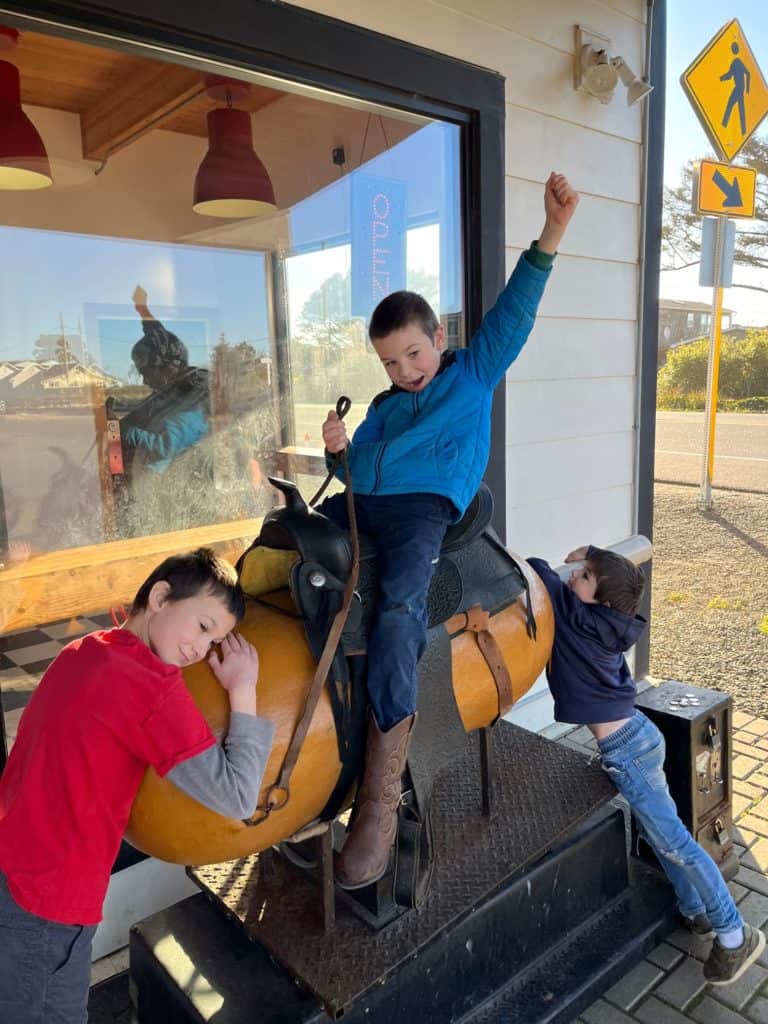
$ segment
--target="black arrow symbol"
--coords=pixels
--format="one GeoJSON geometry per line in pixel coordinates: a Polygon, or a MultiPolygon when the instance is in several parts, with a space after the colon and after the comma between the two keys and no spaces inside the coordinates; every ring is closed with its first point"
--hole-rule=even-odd
{"type": "Polygon", "coordinates": [[[716,170],[713,175],[713,182],[724,194],[723,207],[739,207],[743,205],[737,176],[735,176],[731,185],[719,170],[716,170]]]}

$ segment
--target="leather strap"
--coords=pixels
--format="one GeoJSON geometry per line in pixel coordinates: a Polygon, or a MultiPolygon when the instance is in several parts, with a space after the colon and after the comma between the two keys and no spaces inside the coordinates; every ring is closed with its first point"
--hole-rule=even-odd
{"type": "MultiPolygon", "coordinates": [[[[244,820],[246,825],[257,825],[264,821],[272,811],[282,809],[290,798],[290,778],[299,756],[343,631],[358,581],[359,567],[359,540],[352,487],[346,451],[342,451],[339,456],[345,472],[346,490],[345,490],[352,551],[352,566],[345,588],[341,607],[335,616],[329,632],[311,684],[306,695],[303,712],[295,728],[284,758],[277,781],[268,789],[264,804],[257,807],[254,816],[244,820]]],[[[341,419],[352,404],[343,396],[336,405],[341,419]]]]}
{"type": "Polygon", "coordinates": [[[500,648],[489,627],[490,621],[489,613],[478,604],[453,617],[444,624],[449,633],[453,633],[462,628],[475,633],[478,645],[491,672],[497,689],[499,704],[499,717],[503,716],[514,704],[512,682],[500,648]]]}

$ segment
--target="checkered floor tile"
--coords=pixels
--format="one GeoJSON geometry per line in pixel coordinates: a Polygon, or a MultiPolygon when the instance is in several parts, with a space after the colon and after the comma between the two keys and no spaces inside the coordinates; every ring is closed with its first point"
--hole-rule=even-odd
{"type": "Polygon", "coordinates": [[[110,613],[95,615],[57,622],[0,636],[0,710],[8,747],[12,745],[16,735],[20,716],[40,678],[50,663],[64,646],[72,640],[94,630],[108,628],[114,625],[110,613]]]}

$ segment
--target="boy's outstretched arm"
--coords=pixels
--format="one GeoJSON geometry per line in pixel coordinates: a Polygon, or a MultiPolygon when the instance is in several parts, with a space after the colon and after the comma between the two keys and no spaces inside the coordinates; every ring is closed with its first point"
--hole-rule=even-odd
{"type": "Polygon", "coordinates": [[[551,172],[545,184],[545,224],[537,244],[539,250],[550,255],[555,254],[579,202],[579,195],[571,186],[564,175],[551,172]]]}
{"type": "Polygon", "coordinates": [[[544,191],[545,223],[539,238],[521,257],[506,286],[491,309],[486,315],[467,352],[466,366],[486,388],[494,389],[525,344],[531,332],[556,251],[578,204],[579,198],[563,174],[551,172],[546,182],[544,191]]]}

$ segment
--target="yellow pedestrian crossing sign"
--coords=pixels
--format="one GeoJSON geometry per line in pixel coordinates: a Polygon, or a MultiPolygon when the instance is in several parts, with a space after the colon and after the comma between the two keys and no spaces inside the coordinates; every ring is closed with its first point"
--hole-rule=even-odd
{"type": "Polygon", "coordinates": [[[680,81],[705,131],[720,158],[730,163],[757,128],[768,111],[768,87],[737,19],[733,19],[711,40],[682,75],[680,81]]]}
{"type": "Polygon", "coordinates": [[[692,212],[703,214],[710,214],[749,218],[754,217],[756,184],[756,171],[748,167],[738,167],[709,160],[701,160],[694,169],[692,212]]]}

